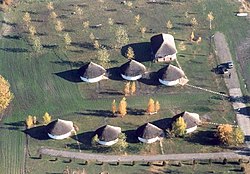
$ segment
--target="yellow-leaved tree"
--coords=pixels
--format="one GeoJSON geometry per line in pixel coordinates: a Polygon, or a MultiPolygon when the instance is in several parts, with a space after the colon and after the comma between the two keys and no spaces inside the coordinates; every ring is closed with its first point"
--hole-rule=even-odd
{"type": "Polygon", "coordinates": [[[130,82],[126,82],[128,83],[125,83],[124,88],[124,94],[125,96],[129,95],[130,91],[130,82]]]}
{"type": "Polygon", "coordinates": [[[44,124],[47,124],[51,122],[51,116],[46,112],[43,117],[43,120],[44,124]]]}
{"type": "Polygon", "coordinates": [[[222,143],[226,145],[232,145],[233,143],[233,129],[232,125],[226,124],[222,124],[217,127],[217,132],[216,134],[220,141],[222,143]]]}
{"type": "Polygon", "coordinates": [[[116,103],[115,98],[112,103],[111,109],[113,114],[114,116],[117,111],[116,103]]]}
{"type": "Polygon", "coordinates": [[[179,117],[176,121],[172,123],[172,133],[177,137],[183,137],[186,133],[186,127],[187,127],[185,122],[183,118],[181,117],[179,117]]]}
{"type": "Polygon", "coordinates": [[[244,142],[245,137],[243,132],[240,127],[236,127],[238,128],[235,128],[233,133],[234,141],[235,146],[236,145],[243,144],[244,142]]]}
{"type": "Polygon", "coordinates": [[[155,112],[155,103],[153,99],[151,97],[148,102],[147,111],[148,114],[154,114],[155,112]]]}
{"type": "Polygon", "coordinates": [[[127,104],[126,99],[127,98],[123,97],[119,104],[119,109],[118,107],[119,113],[121,116],[122,117],[124,117],[127,113],[127,104]]]}
{"type": "Polygon", "coordinates": [[[136,91],[136,84],[134,80],[131,84],[130,91],[131,95],[133,95],[136,91]]]}
{"type": "Polygon", "coordinates": [[[25,121],[27,128],[31,128],[33,125],[33,117],[30,115],[29,114],[25,121]]]}
{"type": "Polygon", "coordinates": [[[0,75],[0,113],[6,109],[9,105],[14,96],[13,95],[10,90],[10,85],[7,80],[5,80],[3,76],[0,75]]]}
{"type": "Polygon", "coordinates": [[[209,28],[211,31],[212,27],[212,22],[214,19],[213,13],[214,12],[210,11],[207,16],[207,18],[209,21],[209,28]]]}
{"type": "Polygon", "coordinates": [[[157,113],[160,109],[160,105],[159,101],[156,101],[155,104],[155,112],[157,113]]]}
{"type": "Polygon", "coordinates": [[[126,52],[126,57],[129,59],[133,59],[134,57],[135,56],[134,51],[132,47],[128,47],[127,54],[126,52]]]}

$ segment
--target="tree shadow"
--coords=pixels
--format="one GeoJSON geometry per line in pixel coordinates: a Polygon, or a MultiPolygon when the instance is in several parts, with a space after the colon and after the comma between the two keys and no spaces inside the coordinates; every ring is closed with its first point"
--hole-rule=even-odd
{"type": "Polygon", "coordinates": [[[62,78],[70,82],[78,83],[83,82],[80,78],[79,74],[78,73],[78,69],[72,69],[74,70],[69,70],[61,72],[56,73],[52,73],[60,77],[61,78],[62,78]]]}
{"type": "Polygon", "coordinates": [[[29,129],[24,130],[23,132],[33,138],[39,140],[46,140],[50,139],[50,138],[47,133],[46,126],[36,126],[38,127],[34,127],[29,129]]]}
{"type": "Polygon", "coordinates": [[[103,91],[99,92],[99,94],[106,95],[124,95],[122,92],[109,89],[108,91],[103,91]]]}
{"type": "Polygon", "coordinates": [[[28,49],[24,48],[0,48],[0,50],[2,50],[8,52],[18,53],[22,53],[29,52],[28,49]]]}
{"type": "Polygon", "coordinates": [[[152,124],[158,127],[163,130],[166,130],[171,128],[172,120],[172,118],[165,118],[161,119],[151,122],[152,124]]]}
{"type": "Polygon", "coordinates": [[[146,3],[149,4],[153,4],[166,5],[171,5],[171,3],[164,1],[160,2],[154,1],[150,1],[146,3]]]}
{"type": "Polygon", "coordinates": [[[175,23],[178,25],[187,27],[191,27],[193,25],[190,23],[182,23],[178,22],[180,23],[175,23]]]}
{"type": "Polygon", "coordinates": [[[43,48],[51,49],[55,49],[59,47],[58,45],[54,44],[43,44],[43,46],[42,44],[43,48]]]}
{"type": "Polygon", "coordinates": [[[21,39],[21,36],[17,35],[4,35],[3,38],[10,39],[18,40],[21,39]]]}
{"type": "Polygon", "coordinates": [[[143,109],[127,108],[127,113],[130,115],[139,115],[137,116],[145,115],[145,110],[143,109]]]}
{"type": "Polygon", "coordinates": [[[79,67],[84,66],[82,65],[86,64],[86,62],[80,61],[74,61],[62,60],[60,61],[51,61],[51,63],[59,64],[60,65],[64,66],[79,67]]]}
{"type": "Polygon", "coordinates": [[[127,51],[130,46],[133,50],[135,55],[134,59],[139,62],[141,62],[152,61],[151,52],[151,46],[150,42],[142,42],[140,43],[135,43],[129,44],[125,46],[124,45],[121,49],[121,54],[125,57],[126,57],[127,51]]]}
{"type": "Polygon", "coordinates": [[[90,110],[88,109],[82,112],[76,112],[74,113],[80,115],[85,116],[83,115],[91,116],[106,117],[114,117],[112,112],[108,110],[90,110]]]}
{"type": "Polygon", "coordinates": [[[77,47],[83,48],[91,50],[95,50],[95,48],[94,48],[92,43],[86,42],[81,43],[79,42],[72,42],[71,45],[77,47]]]}
{"type": "Polygon", "coordinates": [[[6,125],[10,126],[21,127],[25,126],[25,122],[23,121],[17,121],[19,122],[7,123],[3,123],[6,125]]]}
{"type": "Polygon", "coordinates": [[[190,135],[192,136],[185,138],[186,141],[193,143],[198,143],[196,144],[211,146],[220,145],[219,140],[218,142],[218,138],[215,137],[215,131],[209,130],[207,131],[202,131],[196,132],[190,135]]]}
{"type": "Polygon", "coordinates": [[[144,74],[142,78],[138,80],[140,82],[147,85],[153,86],[157,86],[161,85],[161,84],[158,79],[158,73],[156,72],[149,72],[145,74],[144,74]]]}
{"type": "Polygon", "coordinates": [[[2,20],[1,23],[11,26],[13,26],[13,27],[17,25],[16,23],[13,23],[2,20]]]}
{"type": "Polygon", "coordinates": [[[106,74],[109,79],[119,81],[123,81],[124,80],[121,76],[121,74],[120,67],[115,67],[111,68],[107,69],[107,70],[106,74]]]}

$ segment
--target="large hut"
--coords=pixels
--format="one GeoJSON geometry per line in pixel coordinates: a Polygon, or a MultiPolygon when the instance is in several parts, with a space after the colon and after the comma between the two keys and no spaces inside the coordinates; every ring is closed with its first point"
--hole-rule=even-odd
{"type": "Polygon", "coordinates": [[[141,63],[131,59],[132,60],[130,60],[126,63],[124,64],[120,67],[122,79],[123,77],[125,80],[129,80],[132,81],[140,79],[145,72],[146,71],[146,67],[142,64],[141,63]]]}
{"type": "Polygon", "coordinates": [[[174,38],[173,36],[169,34],[162,33],[151,37],[150,42],[151,40],[151,47],[153,58],[155,61],[164,62],[170,62],[176,59],[176,57],[177,51],[175,43],[174,38]]]}
{"type": "Polygon", "coordinates": [[[136,131],[136,135],[138,138],[138,140],[144,143],[152,143],[157,141],[164,137],[164,131],[156,126],[150,123],[147,123],[139,127],[136,131]]]}
{"type": "Polygon", "coordinates": [[[105,76],[106,70],[101,66],[92,62],[88,62],[90,63],[87,63],[81,67],[78,71],[79,75],[81,79],[82,80],[86,82],[93,83],[97,82],[103,79],[105,79],[105,76]]]}
{"type": "Polygon", "coordinates": [[[196,113],[185,112],[187,111],[183,112],[174,116],[172,119],[172,122],[174,122],[180,117],[182,117],[184,120],[186,124],[186,133],[190,133],[196,130],[198,125],[201,124],[201,121],[198,114],[196,113]]]}
{"type": "Polygon", "coordinates": [[[95,133],[98,137],[98,143],[102,145],[109,146],[110,146],[118,142],[118,137],[121,132],[121,128],[119,127],[117,127],[109,125],[104,125],[106,126],[103,126],[99,128],[95,131],[95,133]]]}
{"type": "Polygon", "coordinates": [[[47,132],[49,137],[53,139],[58,139],[58,140],[67,138],[67,137],[71,136],[71,135],[74,130],[73,122],[72,121],[68,121],[60,119],[56,119],[58,120],[55,120],[51,122],[46,126],[47,132]]]}
{"type": "Polygon", "coordinates": [[[185,75],[185,74],[182,70],[177,67],[170,64],[167,65],[158,71],[159,82],[164,85],[169,86],[174,86],[179,84],[183,85],[187,83],[188,81],[188,80],[185,75]]]}

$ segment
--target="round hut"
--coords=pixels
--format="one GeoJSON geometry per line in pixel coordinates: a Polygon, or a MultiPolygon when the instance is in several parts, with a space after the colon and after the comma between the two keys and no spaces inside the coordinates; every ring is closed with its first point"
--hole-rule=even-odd
{"type": "Polygon", "coordinates": [[[152,143],[157,141],[164,137],[164,131],[156,126],[150,123],[147,123],[139,127],[136,131],[136,135],[138,138],[138,140],[144,143],[152,143]]]}
{"type": "Polygon", "coordinates": [[[195,131],[196,130],[198,125],[202,123],[201,122],[199,115],[196,113],[185,112],[187,111],[183,112],[174,116],[172,119],[172,122],[174,122],[180,117],[182,117],[184,120],[186,124],[186,133],[190,133],[195,131]]]}
{"type": "Polygon", "coordinates": [[[55,120],[51,122],[46,126],[47,132],[49,137],[53,139],[58,139],[58,140],[67,138],[71,135],[74,130],[73,123],[72,121],[68,121],[60,119],[56,119],[58,120],[55,120]]]}
{"type": "Polygon", "coordinates": [[[78,71],[79,75],[81,79],[82,80],[89,83],[94,83],[99,81],[105,78],[105,76],[106,70],[101,66],[92,62],[90,62],[86,64],[81,67],[78,71]]]}
{"type": "Polygon", "coordinates": [[[103,126],[99,128],[95,131],[95,133],[98,137],[99,140],[98,141],[99,144],[107,146],[110,146],[118,142],[118,137],[121,132],[121,128],[119,127],[117,127],[109,125],[104,125],[106,126],[103,126]]]}
{"type": "Polygon", "coordinates": [[[134,81],[140,79],[145,72],[146,71],[146,67],[142,64],[141,63],[131,59],[131,60],[128,61],[128,62],[124,64],[120,67],[122,79],[123,78],[126,80],[134,81]]]}
{"type": "Polygon", "coordinates": [[[188,80],[187,80],[184,71],[180,69],[175,66],[174,66],[170,64],[167,65],[158,71],[159,82],[164,85],[169,86],[174,86],[180,84],[184,85],[188,80]],[[184,83],[182,82],[187,81],[184,83]]]}

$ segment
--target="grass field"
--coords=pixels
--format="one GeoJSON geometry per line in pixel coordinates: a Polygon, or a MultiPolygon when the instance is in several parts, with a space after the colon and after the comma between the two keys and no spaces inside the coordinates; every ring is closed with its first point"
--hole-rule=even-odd
{"type": "MultiPolygon", "coordinates": [[[[134,5],[131,9],[119,2],[110,0],[104,3],[88,1],[81,2],[77,1],[54,1],[55,10],[66,29],[60,33],[55,31],[53,22],[49,18],[49,13],[44,2],[23,2],[9,12],[12,17],[8,22],[15,24],[13,32],[1,39],[0,54],[0,72],[10,83],[15,97],[1,125],[0,146],[1,154],[6,160],[0,166],[5,173],[20,173],[25,163],[24,150],[26,140],[23,132],[24,126],[23,122],[28,114],[35,115],[41,120],[44,113],[48,112],[55,118],[61,118],[74,121],[80,127],[79,135],[82,149],[90,152],[95,150],[89,147],[91,131],[106,123],[122,127],[123,131],[131,132],[144,123],[172,117],[175,113],[183,111],[198,112],[201,116],[208,115],[213,122],[224,123],[231,123],[235,120],[230,103],[215,95],[187,87],[180,87],[168,88],[160,86],[148,85],[144,81],[137,82],[137,95],[127,97],[128,105],[130,112],[125,118],[106,117],[103,113],[108,113],[113,99],[119,100],[123,97],[122,92],[125,81],[117,80],[110,80],[100,81],[100,88],[95,84],[78,83],[71,79],[72,73],[85,62],[90,60],[96,62],[96,56],[97,52],[93,47],[89,38],[90,33],[94,34],[101,44],[109,48],[111,67],[116,67],[127,61],[121,54],[121,50],[112,48],[115,43],[114,32],[118,26],[123,26],[129,34],[129,43],[137,44],[139,48],[138,52],[143,55],[145,48],[141,47],[141,43],[147,43],[152,35],[162,32],[170,32],[175,36],[177,47],[183,41],[187,49],[179,52],[178,59],[191,84],[221,92],[227,92],[222,77],[214,75],[210,70],[216,65],[215,55],[209,37],[218,30],[224,33],[227,37],[231,50],[234,50],[235,44],[247,34],[244,29],[249,26],[244,19],[235,18],[234,13],[238,8],[238,4],[227,0],[215,1],[216,0],[204,1],[198,0],[194,2],[178,2],[172,1],[165,4],[152,4],[141,1],[133,1],[134,5]],[[32,25],[36,26],[39,37],[44,47],[41,53],[35,53],[32,47],[27,30],[21,21],[26,10],[31,14],[32,25]],[[147,101],[151,97],[160,101],[161,107],[159,114],[153,116],[143,115],[137,115],[135,111],[146,109],[147,101]],[[202,43],[198,45],[191,43],[188,39],[192,29],[189,24],[192,17],[197,19],[199,24],[195,31],[202,36],[202,43]],[[213,22],[214,29],[209,32],[206,17],[209,11],[213,11],[215,18],[213,22]],[[63,35],[67,31],[72,38],[72,45],[64,50],[63,35]],[[74,3],[83,9],[83,16],[72,15],[75,9],[74,3]],[[133,17],[139,13],[142,18],[139,26],[135,25],[133,17]],[[172,20],[174,27],[168,31],[165,25],[167,20],[172,20]],[[83,30],[82,21],[90,21],[90,28],[83,30]],[[147,31],[142,38],[139,27],[146,27],[147,31]],[[108,18],[114,19],[114,26],[110,27],[107,23],[108,18]],[[102,24],[101,28],[93,27],[98,24],[102,24]],[[189,16],[185,18],[185,12],[188,12],[189,16]],[[229,39],[233,35],[235,39],[229,39]],[[55,44],[60,48],[54,48],[55,44]],[[235,33],[236,28],[239,32],[235,33]]],[[[204,152],[226,150],[217,145],[211,144],[206,139],[196,138],[200,135],[207,135],[207,131],[212,130],[208,127],[203,127],[200,132],[184,139],[164,140],[163,144],[165,153],[198,152],[204,152]]],[[[28,149],[32,156],[36,155],[36,150],[41,146],[46,146],[64,149],[66,144],[69,150],[77,150],[75,145],[76,141],[72,138],[61,141],[47,140],[43,141],[29,137],[28,142],[28,149]]],[[[151,154],[160,153],[158,143],[148,146],[132,142],[128,146],[127,153],[146,153],[151,154]]],[[[26,166],[30,173],[44,173],[43,165],[49,165],[48,161],[40,161],[27,157],[26,166]]],[[[68,164],[55,162],[47,172],[59,172],[68,164]]],[[[143,63],[147,66],[149,71],[157,71],[163,64],[154,64],[148,61],[143,63]]],[[[99,166],[91,165],[88,170],[100,171],[99,166]]],[[[148,170],[143,166],[137,165],[136,170],[148,170]]],[[[106,170],[115,172],[116,168],[106,166],[106,170]]],[[[123,165],[122,170],[127,171],[127,167],[123,165]]],[[[133,140],[132,135],[129,139],[133,140]]]]}

